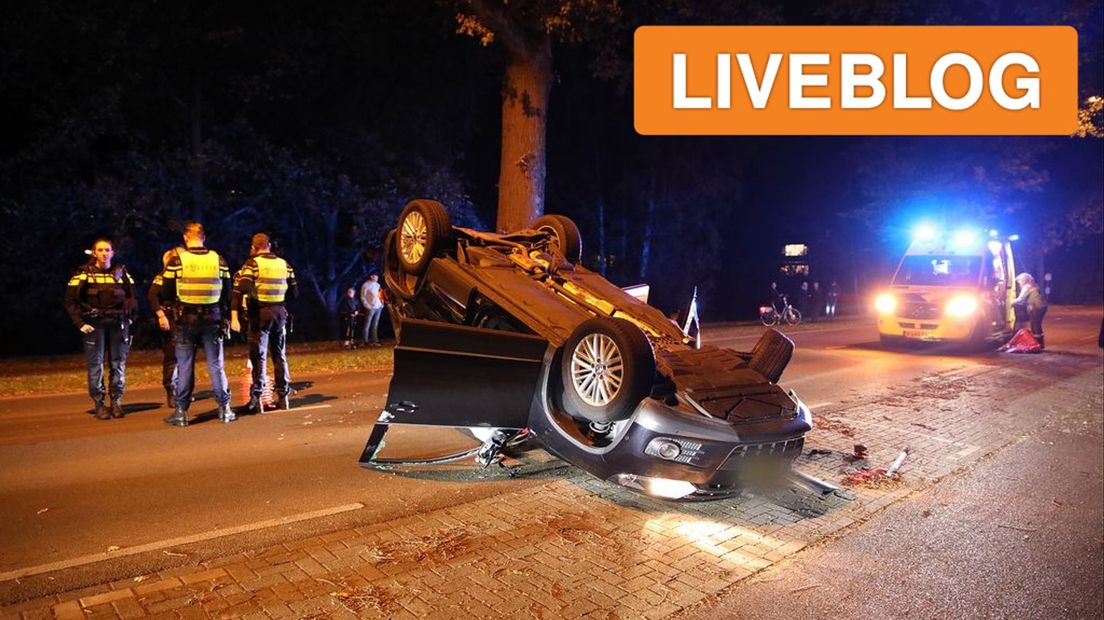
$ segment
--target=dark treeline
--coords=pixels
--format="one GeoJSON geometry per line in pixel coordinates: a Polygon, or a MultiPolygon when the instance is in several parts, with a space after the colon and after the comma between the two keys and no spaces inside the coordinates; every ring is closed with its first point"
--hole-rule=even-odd
{"type": "MultiPolygon", "coordinates": [[[[456,6],[448,1],[270,3],[261,10],[237,3],[44,0],[9,8],[0,27],[3,141],[0,153],[0,217],[9,245],[0,285],[4,315],[3,354],[74,350],[78,343],[60,305],[65,279],[85,258],[82,252],[97,235],[114,238],[120,259],[144,287],[157,270],[162,251],[178,243],[181,223],[194,218],[206,224],[210,244],[236,268],[245,259],[250,233],[266,230],[300,275],[303,296],[295,307],[297,336],[333,337],[337,296],[377,267],[380,242],[406,200],[424,195],[445,202],[458,224],[488,227],[495,225],[503,61],[500,51],[458,31],[456,6]]],[[[1080,28],[1082,92],[1100,95],[1100,4],[856,2],[765,4],[668,1],[600,5],[611,28],[556,42],[547,139],[547,210],[576,218],[584,234],[586,263],[619,284],[650,282],[655,304],[670,311],[698,288],[706,320],[750,317],[777,268],[782,243],[809,243],[816,280],[838,279],[850,295],[884,284],[916,219],[993,224],[1024,236],[1021,265],[1054,271],[1073,301],[1098,301],[1101,294],[1101,195],[1104,148],[1098,138],[647,138],[632,131],[631,32],[640,23],[1070,23],[1080,28]]]]}

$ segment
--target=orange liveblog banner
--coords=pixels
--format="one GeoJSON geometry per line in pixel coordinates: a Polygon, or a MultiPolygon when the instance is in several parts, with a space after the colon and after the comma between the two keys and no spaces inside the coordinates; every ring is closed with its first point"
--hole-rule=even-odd
{"type": "Polygon", "coordinates": [[[637,132],[644,135],[1069,135],[1077,128],[1077,31],[1068,26],[647,26],[636,29],[634,45],[634,121],[637,132]]]}

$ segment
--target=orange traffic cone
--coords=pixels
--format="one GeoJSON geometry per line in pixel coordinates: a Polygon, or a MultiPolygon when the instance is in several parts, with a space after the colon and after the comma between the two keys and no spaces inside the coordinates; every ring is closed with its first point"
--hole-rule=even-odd
{"type": "MultiPolygon", "coordinates": [[[[247,359],[246,370],[241,381],[241,388],[240,393],[242,397],[241,403],[243,406],[248,405],[251,397],[252,377],[252,372],[253,368],[251,360],[247,359]]],[[[266,409],[274,407],[276,400],[274,390],[274,378],[270,375],[266,375],[261,398],[261,403],[266,409]]]]}

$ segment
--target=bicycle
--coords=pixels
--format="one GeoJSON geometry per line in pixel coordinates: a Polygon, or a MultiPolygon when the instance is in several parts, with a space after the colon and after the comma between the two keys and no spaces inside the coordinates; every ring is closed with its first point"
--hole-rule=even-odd
{"type": "Polygon", "coordinates": [[[771,327],[783,322],[789,325],[796,325],[800,323],[802,318],[800,311],[791,305],[788,300],[788,296],[782,295],[781,297],[783,308],[780,312],[773,303],[766,305],[760,306],[760,320],[764,326],[771,327]]]}

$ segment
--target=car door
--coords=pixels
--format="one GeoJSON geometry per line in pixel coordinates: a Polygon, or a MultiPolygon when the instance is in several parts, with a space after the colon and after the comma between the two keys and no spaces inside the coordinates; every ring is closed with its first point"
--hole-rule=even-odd
{"type": "Polygon", "coordinates": [[[400,338],[394,354],[394,373],[389,387],[385,413],[390,414],[390,423],[421,424],[462,427],[522,428],[526,426],[531,404],[537,390],[548,345],[545,339],[533,335],[414,319],[403,319],[400,338]]]}

